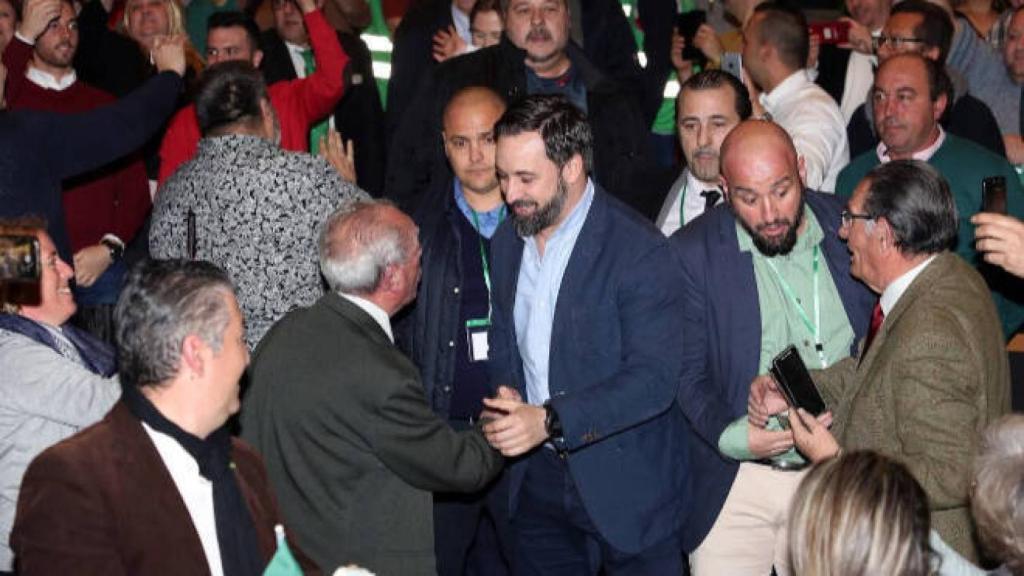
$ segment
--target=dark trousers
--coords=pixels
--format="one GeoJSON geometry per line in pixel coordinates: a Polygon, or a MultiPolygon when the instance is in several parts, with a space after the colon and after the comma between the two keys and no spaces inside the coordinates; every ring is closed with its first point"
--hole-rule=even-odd
{"type": "MultiPolygon", "coordinates": [[[[508,515],[508,480],[503,472],[488,488],[477,493],[469,494],[435,493],[434,498],[434,520],[435,550],[438,576],[507,576],[510,572],[509,566],[513,555],[512,545],[513,541],[508,515]]],[[[469,429],[470,425],[457,421],[450,421],[451,426],[457,430],[469,429]]]]}
{"type": "Polygon", "coordinates": [[[678,538],[673,536],[636,554],[627,554],[615,549],[605,541],[589,518],[569,472],[567,462],[551,450],[542,447],[528,457],[526,476],[520,489],[517,508],[512,518],[512,524],[516,539],[516,556],[512,566],[515,576],[557,575],[562,576],[621,576],[625,575],[676,576],[684,573],[684,558],[678,538]]]}

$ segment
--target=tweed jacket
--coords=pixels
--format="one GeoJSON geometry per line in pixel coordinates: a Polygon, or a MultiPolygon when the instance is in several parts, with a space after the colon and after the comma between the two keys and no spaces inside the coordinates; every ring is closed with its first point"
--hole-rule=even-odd
{"type": "MultiPolygon", "coordinates": [[[[209,575],[209,569],[203,548],[185,503],[154,444],[125,403],[119,401],[102,421],[44,451],[28,468],[22,486],[11,542],[16,557],[17,569],[22,576],[68,574],[84,576],[153,575],[209,575]]],[[[274,525],[282,522],[259,455],[244,443],[232,439],[232,460],[242,495],[252,517],[262,558],[267,563],[276,551],[274,525]]],[[[309,573],[316,573],[313,566],[292,543],[293,552],[309,573]]]]}
{"type": "Polygon", "coordinates": [[[932,526],[958,553],[977,561],[968,506],[970,469],[984,427],[1010,409],[1009,368],[998,316],[985,282],[975,270],[954,253],[940,253],[909,286],[884,321],[870,348],[860,361],[852,357],[813,375],[835,416],[833,430],[841,446],[846,450],[867,449],[878,451],[906,464],[928,495],[932,511],[932,526]]]}

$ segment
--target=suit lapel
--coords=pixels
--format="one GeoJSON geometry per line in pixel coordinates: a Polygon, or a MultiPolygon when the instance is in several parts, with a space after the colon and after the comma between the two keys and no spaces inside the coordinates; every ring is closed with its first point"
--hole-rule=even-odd
{"type": "Polygon", "coordinates": [[[741,350],[755,351],[751,353],[736,355],[723,353],[723,358],[732,357],[741,359],[742,366],[726,367],[726,370],[735,370],[737,374],[748,375],[758,373],[761,345],[760,336],[762,332],[760,306],[751,253],[740,251],[736,229],[736,219],[730,214],[726,217],[719,218],[718,238],[719,245],[705,247],[709,252],[708,261],[733,259],[733,262],[723,261],[720,266],[710,265],[710,274],[718,277],[708,285],[732,287],[735,293],[729,304],[717,313],[730,315],[731,320],[721,325],[731,326],[731,334],[740,342],[731,342],[729,346],[736,346],[741,350]]]}
{"type": "MultiPolygon", "coordinates": [[[[668,193],[663,202],[655,222],[656,226],[661,229],[668,217],[675,199],[685,188],[687,180],[688,170],[684,169],[682,173],[671,186],[668,193]]],[[[684,222],[680,222],[681,228],[684,222]]],[[[685,199],[680,200],[681,204],[685,199]]]]}

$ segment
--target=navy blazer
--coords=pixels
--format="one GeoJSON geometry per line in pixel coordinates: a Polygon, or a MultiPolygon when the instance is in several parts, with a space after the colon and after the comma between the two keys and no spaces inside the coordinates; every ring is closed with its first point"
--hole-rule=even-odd
{"type": "MultiPolygon", "coordinates": [[[[648,222],[595,185],[595,197],[575,245],[561,283],[552,328],[549,374],[551,402],[563,426],[569,469],[587,513],[606,541],[618,550],[633,554],[674,535],[685,514],[690,489],[687,472],[689,433],[685,418],[675,405],[682,341],[677,322],[682,309],[681,278],[666,239],[648,222]]],[[[490,339],[492,385],[512,385],[526,398],[525,383],[514,323],[513,310],[524,244],[509,221],[503,224],[492,240],[494,306],[490,339]]],[[[525,457],[510,468],[510,508],[515,515],[517,496],[525,470],[525,457]]]]}
{"type": "MultiPolygon", "coordinates": [[[[678,329],[682,334],[683,375],[679,385],[679,404],[700,440],[691,449],[694,485],[694,507],[683,534],[684,549],[691,550],[698,546],[714,523],[730,489],[738,467],[737,463],[721,455],[717,449],[719,437],[729,423],[746,414],[750,383],[758,373],[762,329],[757,288],[751,253],[739,251],[735,218],[727,205],[720,205],[672,235],[670,242],[682,266],[684,310],[678,329]]],[[[832,195],[809,191],[804,192],[806,207],[814,213],[824,233],[822,251],[855,335],[850,354],[856,355],[857,344],[867,331],[876,296],[850,274],[850,254],[838,235],[844,203],[832,195]]]]}

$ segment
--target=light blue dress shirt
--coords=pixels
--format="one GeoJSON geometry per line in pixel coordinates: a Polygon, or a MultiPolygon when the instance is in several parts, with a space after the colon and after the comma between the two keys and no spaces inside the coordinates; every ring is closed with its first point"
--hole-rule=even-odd
{"type": "Polygon", "coordinates": [[[493,235],[505,216],[506,208],[504,203],[500,204],[497,208],[486,212],[476,212],[469,205],[465,197],[465,193],[459,179],[455,177],[453,186],[454,190],[454,198],[457,206],[468,221],[476,226],[476,222],[480,223],[478,233],[486,238],[490,239],[493,235]],[[476,220],[474,220],[474,212],[476,216],[476,220]]]}
{"type": "Polygon", "coordinates": [[[594,198],[594,183],[589,179],[582,197],[571,213],[546,242],[543,257],[538,250],[535,237],[526,237],[518,279],[514,309],[514,318],[517,340],[523,364],[528,404],[541,405],[550,398],[548,380],[551,337],[556,304],[561,283],[576,242],[594,198]]]}

